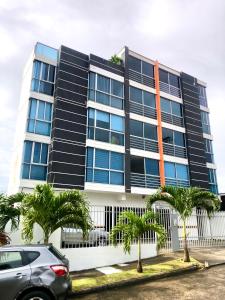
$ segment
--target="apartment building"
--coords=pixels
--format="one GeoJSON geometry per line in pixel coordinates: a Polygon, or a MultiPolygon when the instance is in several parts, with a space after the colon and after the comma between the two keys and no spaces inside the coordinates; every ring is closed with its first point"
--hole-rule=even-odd
{"type": "Polygon", "coordinates": [[[212,143],[213,138],[211,134],[206,93],[206,84],[193,76],[173,69],[124,47],[118,54],[121,59],[120,65],[92,54],[88,55],[64,46],[57,50],[38,42],[25,68],[20,104],[13,166],[9,187],[11,193],[21,190],[29,192],[39,183],[49,182],[57,189],[77,189],[85,191],[90,202],[94,204],[111,205],[121,201],[126,201],[135,205],[144,201],[145,196],[154,192],[161,185],[186,186],[197,186],[218,193],[212,143]]]}

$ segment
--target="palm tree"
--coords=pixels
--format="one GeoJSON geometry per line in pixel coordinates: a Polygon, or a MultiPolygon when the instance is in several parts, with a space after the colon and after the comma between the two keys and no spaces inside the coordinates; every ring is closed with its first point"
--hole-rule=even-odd
{"type": "Polygon", "coordinates": [[[123,211],[119,216],[118,222],[112,229],[110,234],[110,238],[112,241],[114,246],[117,246],[118,242],[118,234],[121,233],[121,238],[124,246],[123,247],[125,253],[130,253],[131,243],[136,239],[138,243],[138,255],[137,272],[142,273],[143,271],[141,257],[141,239],[144,233],[149,232],[147,231],[152,231],[156,233],[158,238],[157,239],[158,245],[162,245],[164,243],[166,234],[164,228],[160,225],[156,223],[156,216],[153,211],[148,211],[141,216],[137,215],[132,211],[123,211]]]}
{"type": "Polygon", "coordinates": [[[89,214],[88,204],[85,199],[82,193],[76,190],[72,190],[61,192],[57,194],[54,192],[52,187],[48,184],[43,185],[37,185],[33,193],[29,194],[25,197],[22,205],[23,225],[22,235],[27,241],[32,240],[34,224],[37,223],[43,229],[44,235],[44,243],[48,244],[50,235],[57,229],[72,224],[77,226],[82,229],[84,236],[91,227],[91,220],[89,214]]]}
{"type": "Polygon", "coordinates": [[[183,234],[184,250],[184,262],[189,262],[190,260],[187,239],[187,233],[186,226],[187,220],[192,214],[194,208],[201,208],[206,210],[208,217],[212,216],[212,213],[219,209],[220,205],[220,201],[217,196],[210,192],[201,189],[197,187],[192,187],[188,188],[168,186],[160,187],[156,193],[149,196],[147,200],[147,207],[148,209],[152,208],[153,203],[158,201],[162,201],[168,203],[180,216],[182,220],[183,224],[183,228],[184,236],[183,234]]]}
{"type": "Polygon", "coordinates": [[[19,226],[21,213],[20,208],[23,198],[24,200],[25,194],[21,192],[15,194],[8,196],[1,194],[0,197],[0,231],[4,231],[6,226],[8,222],[11,222],[11,231],[17,230],[19,226]]]}

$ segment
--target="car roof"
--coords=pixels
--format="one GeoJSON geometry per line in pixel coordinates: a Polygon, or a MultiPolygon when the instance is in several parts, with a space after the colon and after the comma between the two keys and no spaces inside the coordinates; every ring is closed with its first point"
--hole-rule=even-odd
{"type": "Polygon", "coordinates": [[[36,248],[34,249],[41,248],[48,248],[53,245],[49,244],[46,244],[48,245],[42,244],[27,244],[25,245],[6,245],[1,247],[0,250],[8,250],[29,249],[34,248],[32,249],[36,248]]]}

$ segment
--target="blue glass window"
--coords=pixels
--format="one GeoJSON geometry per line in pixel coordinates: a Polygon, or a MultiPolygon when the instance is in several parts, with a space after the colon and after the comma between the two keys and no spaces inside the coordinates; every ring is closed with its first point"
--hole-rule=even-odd
{"type": "Polygon", "coordinates": [[[136,136],[143,137],[143,123],[139,121],[133,120],[131,118],[130,123],[130,134],[136,136]]]}
{"type": "Polygon", "coordinates": [[[131,100],[138,103],[142,103],[142,90],[139,89],[134,87],[130,86],[130,100],[131,100]]]}
{"type": "Polygon", "coordinates": [[[46,57],[54,61],[57,61],[58,53],[59,52],[55,49],[43,44],[39,43],[37,43],[35,48],[35,52],[37,56],[38,55],[46,57]]]}
{"type": "Polygon", "coordinates": [[[28,141],[24,141],[24,151],[21,175],[23,179],[45,180],[46,180],[47,170],[48,150],[48,146],[47,144],[28,141]]]}
{"type": "Polygon", "coordinates": [[[151,93],[144,91],[143,92],[143,97],[144,105],[149,106],[155,108],[156,108],[156,104],[155,95],[151,93]]]}
{"type": "Polygon", "coordinates": [[[144,123],[144,138],[155,140],[157,140],[157,130],[156,126],[146,123],[144,123]]]}
{"type": "Polygon", "coordinates": [[[161,104],[161,111],[171,114],[171,108],[170,101],[164,98],[161,98],[161,102],[160,100],[161,104]]]}
{"type": "Polygon", "coordinates": [[[89,139],[93,139],[104,142],[120,145],[124,145],[124,119],[123,117],[107,113],[102,111],[92,109],[88,109],[88,137],[89,139]],[[94,125],[95,123],[95,116],[96,118],[96,126],[94,125]]]}
{"type": "Polygon", "coordinates": [[[109,105],[116,108],[121,109],[123,109],[124,88],[124,84],[121,82],[92,72],[90,72],[89,75],[89,82],[88,99],[105,105],[109,105]]]}
{"type": "Polygon", "coordinates": [[[95,73],[91,72],[89,74],[89,88],[94,90],[95,88],[95,77],[96,79],[95,73]]]}
{"type": "Polygon", "coordinates": [[[104,150],[96,149],[95,152],[95,167],[109,169],[109,152],[104,150]]]}
{"type": "Polygon", "coordinates": [[[123,83],[119,81],[113,80],[111,80],[111,94],[112,94],[119,97],[123,98],[123,83]]]}
{"type": "Polygon", "coordinates": [[[124,185],[124,174],[120,172],[115,172],[111,171],[110,174],[110,184],[120,185],[124,185]]]}
{"type": "Polygon", "coordinates": [[[86,174],[86,182],[95,182],[100,183],[107,184],[124,185],[124,155],[120,153],[107,151],[105,150],[91,148],[87,147],[86,174]],[[94,165],[93,163],[94,160],[94,165]]]}
{"type": "Polygon", "coordinates": [[[180,117],[182,116],[182,113],[181,104],[177,103],[178,102],[171,101],[172,110],[172,114],[180,117]]]}
{"type": "Polygon", "coordinates": [[[110,93],[110,79],[104,76],[100,75],[98,75],[97,85],[97,89],[100,91],[108,93],[110,93]]]}
{"type": "Polygon", "coordinates": [[[109,182],[109,171],[95,169],[94,172],[94,182],[99,183],[108,184],[109,182]]]}
{"type": "Polygon", "coordinates": [[[96,126],[102,128],[109,129],[110,127],[110,117],[109,113],[107,113],[100,111],[97,110],[96,113],[96,126]]]}
{"type": "Polygon", "coordinates": [[[111,152],[111,158],[110,165],[110,169],[117,170],[122,170],[120,171],[124,170],[124,158],[123,154],[122,154],[115,152],[111,152]]]}
{"type": "Polygon", "coordinates": [[[25,162],[30,163],[31,161],[32,146],[32,142],[30,141],[25,141],[24,144],[24,153],[23,162],[25,162]]]}
{"type": "Polygon", "coordinates": [[[111,115],[111,130],[119,131],[120,132],[124,132],[124,118],[121,117],[116,115],[111,115]]]}
{"type": "Polygon", "coordinates": [[[185,147],[184,134],[180,132],[176,131],[174,131],[174,143],[175,145],[185,147]]]}
{"type": "Polygon", "coordinates": [[[33,64],[33,76],[31,86],[31,90],[36,92],[43,93],[48,95],[53,96],[54,89],[55,75],[55,66],[50,65],[39,61],[35,60],[33,64]]]}
{"type": "Polygon", "coordinates": [[[152,175],[159,176],[159,164],[158,160],[150,159],[145,158],[145,166],[146,174],[152,175]]]}
{"type": "Polygon", "coordinates": [[[132,56],[129,56],[128,58],[128,62],[129,68],[137,72],[141,73],[141,60],[138,59],[132,56]]]}
{"type": "Polygon", "coordinates": [[[186,165],[176,164],[177,179],[182,180],[188,180],[188,170],[186,165]]]}
{"type": "Polygon", "coordinates": [[[29,132],[38,134],[43,135],[50,136],[51,129],[52,113],[52,105],[53,104],[31,98],[29,104],[29,113],[27,123],[27,131],[29,132]]]}
{"type": "Polygon", "coordinates": [[[209,119],[209,114],[207,112],[201,111],[201,119],[202,123],[203,133],[209,134],[211,133],[209,119]]]}
{"type": "Polygon", "coordinates": [[[170,162],[166,162],[164,163],[165,169],[165,177],[170,178],[176,178],[176,175],[175,164],[170,162]]]}

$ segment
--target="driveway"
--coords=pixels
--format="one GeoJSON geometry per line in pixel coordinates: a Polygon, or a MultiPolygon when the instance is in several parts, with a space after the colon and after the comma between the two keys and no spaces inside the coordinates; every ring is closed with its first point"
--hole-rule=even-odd
{"type": "Polygon", "coordinates": [[[148,299],[157,300],[201,300],[212,300],[216,299],[220,300],[225,299],[225,265],[210,268],[209,270],[198,271],[184,275],[156,281],[143,284],[135,285],[131,287],[126,287],[102,292],[90,295],[76,297],[76,299],[89,300],[138,300],[136,299],[144,300],[148,299]]]}

